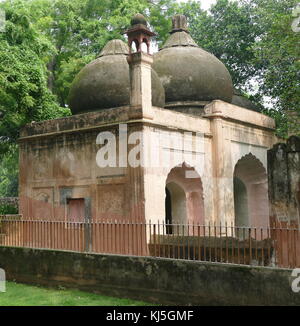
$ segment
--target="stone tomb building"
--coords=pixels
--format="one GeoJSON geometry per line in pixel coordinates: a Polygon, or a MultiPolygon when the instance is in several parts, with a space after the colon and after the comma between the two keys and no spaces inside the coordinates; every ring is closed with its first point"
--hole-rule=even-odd
{"type": "Polygon", "coordinates": [[[153,55],[149,53],[150,39],[154,34],[149,29],[143,16],[136,14],[128,31],[128,45],[120,40],[109,41],[97,58],[82,69],[76,77],[71,88],[69,101],[73,116],[26,125],[21,132],[20,142],[20,212],[25,219],[72,221],[94,221],[99,220],[155,222],[164,220],[173,223],[230,223],[241,226],[269,226],[269,215],[267,171],[267,152],[276,142],[274,120],[261,113],[247,100],[234,91],[231,77],[224,64],[213,55],[200,48],[189,34],[185,16],[178,15],[173,18],[173,28],[167,41],[160,51],[153,55]],[[108,152],[100,159],[106,146],[108,152]],[[102,166],[103,160],[111,166],[102,166]],[[116,151],[115,158],[112,153],[115,147],[116,151]]]}

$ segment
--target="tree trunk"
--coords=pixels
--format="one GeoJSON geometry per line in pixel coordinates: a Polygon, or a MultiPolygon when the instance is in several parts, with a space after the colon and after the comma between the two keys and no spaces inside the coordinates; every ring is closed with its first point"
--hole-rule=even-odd
{"type": "Polygon", "coordinates": [[[54,73],[56,65],[56,56],[54,56],[51,61],[47,64],[48,74],[48,79],[47,83],[49,90],[53,93],[55,77],[54,79],[54,73]]]}

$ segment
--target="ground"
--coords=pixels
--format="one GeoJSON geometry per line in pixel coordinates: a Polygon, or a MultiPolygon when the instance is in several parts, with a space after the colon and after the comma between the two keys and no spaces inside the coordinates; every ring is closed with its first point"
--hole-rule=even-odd
{"type": "Polygon", "coordinates": [[[143,302],[126,299],[120,299],[111,297],[101,296],[96,294],[74,290],[70,290],[62,288],[58,289],[49,289],[41,287],[18,284],[14,282],[6,282],[6,292],[4,293],[0,292],[0,306],[146,306],[151,304],[143,302]]]}

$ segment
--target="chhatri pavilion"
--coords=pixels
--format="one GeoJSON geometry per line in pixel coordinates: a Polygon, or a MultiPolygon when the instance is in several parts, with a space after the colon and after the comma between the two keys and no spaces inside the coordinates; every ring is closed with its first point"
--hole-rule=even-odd
{"type": "Polygon", "coordinates": [[[275,124],[273,119],[259,112],[256,106],[234,89],[230,74],[224,64],[212,54],[199,47],[189,33],[185,16],[177,15],[173,18],[173,28],[167,41],[156,54],[150,54],[151,38],[155,35],[142,15],[135,15],[127,32],[128,44],[120,40],[109,41],[96,59],[84,67],[75,78],[70,90],[69,103],[73,116],[26,125],[21,132],[20,143],[20,211],[24,219],[36,219],[70,221],[112,220],[117,221],[153,221],[164,220],[171,223],[233,223],[239,226],[269,226],[269,219],[267,168],[267,152],[277,141],[274,132],[275,124]]]}

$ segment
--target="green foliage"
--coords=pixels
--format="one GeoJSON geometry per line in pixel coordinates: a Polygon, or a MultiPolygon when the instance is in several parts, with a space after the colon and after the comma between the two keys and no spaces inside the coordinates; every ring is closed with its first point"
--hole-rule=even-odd
{"type": "MultiPolygon", "coordinates": [[[[66,114],[66,109],[60,109],[53,94],[50,92],[47,86],[47,72],[45,64],[45,58],[51,56],[53,52],[53,48],[49,40],[37,31],[30,22],[27,12],[22,6],[19,12],[12,7],[8,7],[6,2],[0,6],[5,8],[6,12],[6,23],[5,32],[0,33],[0,113],[1,117],[0,124],[0,153],[7,151],[11,143],[14,143],[18,137],[20,127],[29,122],[42,120],[52,118],[66,114]]],[[[16,1],[16,5],[22,2],[16,1]]]]}
{"type": "Polygon", "coordinates": [[[260,92],[267,96],[269,96],[275,100],[274,108],[279,112],[285,112],[283,118],[283,124],[279,121],[278,128],[281,133],[284,128],[287,132],[287,126],[292,131],[300,135],[299,125],[300,123],[300,71],[300,35],[292,30],[291,26],[293,18],[293,11],[299,1],[297,0],[254,0],[253,3],[257,21],[261,24],[263,32],[254,47],[257,62],[261,63],[262,67],[261,74],[260,92]],[[293,112],[293,117],[292,121],[285,116],[293,112]]]}
{"type": "Polygon", "coordinates": [[[181,6],[180,11],[186,15],[189,19],[191,34],[198,44],[205,49],[213,54],[225,63],[231,74],[235,87],[246,89],[251,89],[251,84],[247,83],[249,79],[256,75],[257,67],[252,63],[255,56],[253,48],[257,36],[260,32],[260,28],[256,25],[253,25],[253,19],[249,7],[230,0],[219,0],[211,8],[210,12],[202,11],[200,3],[195,1],[189,1],[181,6]]]}
{"type": "Polygon", "coordinates": [[[192,35],[199,45],[213,53],[224,62],[231,73],[235,87],[252,93],[252,100],[259,106],[266,102],[266,98],[271,99],[272,104],[270,109],[263,112],[276,119],[277,126],[277,134],[282,137],[286,137],[288,128],[299,134],[300,114],[300,60],[300,34],[292,31],[293,11],[299,1],[295,0],[242,0],[238,1],[222,0],[217,0],[216,4],[212,6],[209,12],[202,11],[200,4],[196,1],[190,1],[181,5],[179,11],[189,16],[190,30],[192,35]],[[287,111],[294,112],[292,120],[287,118],[287,111]]]}
{"type": "Polygon", "coordinates": [[[66,105],[70,86],[75,76],[84,65],[93,60],[109,39],[118,38],[124,39],[123,32],[129,26],[131,17],[138,12],[144,13],[150,20],[154,27],[159,29],[158,43],[165,39],[169,30],[169,19],[172,14],[175,0],[142,1],[136,0],[53,0],[8,0],[0,2],[0,8],[5,10],[7,20],[4,34],[0,32],[0,196],[13,196],[18,194],[18,152],[15,144],[18,137],[20,128],[29,122],[45,120],[69,115],[70,111],[66,105]]]}
{"type": "Polygon", "coordinates": [[[288,133],[288,118],[284,111],[276,109],[265,109],[264,108],[263,113],[269,116],[275,120],[276,126],[276,135],[281,138],[285,139],[288,133]]]}
{"type": "Polygon", "coordinates": [[[0,205],[0,215],[11,215],[18,214],[18,209],[16,207],[9,205],[0,205]]]}
{"type": "Polygon", "coordinates": [[[12,3],[22,2],[30,14],[30,19],[35,28],[50,42],[55,51],[48,58],[47,64],[48,72],[48,83],[49,89],[57,96],[60,107],[65,107],[67,103],[67,98],[71,82],[80,69],[88,62],[94,59],[108,41],[112,39],[119,38],[124,39],[123,33],[129,25],[132,16],[138,12],[142,13],[147,16],[152,25],[159,34],[158,44],[165,40],[170,28],[170,16],[174,14],[174,6],[175,0],[160,0],[156,1],[138,0],[116,0],[112,1],[106,0],[56,0],[52,1],[48,0],[13,0],[12,3]]]}
{"type": "Polygon", "coordinates": [[[191,0],[186,3],[179,3],[175,0],[3,0],[0,5],[6,12],[7,22],[5,32],[0,34],[0,153],[6,153],[18,137],[20,128],[26,123],[69,115],[70,111],[67,107],[67,99],[71,83],[75,76],[84,65],[94,59],[108,41],[114,38],[124,39],[123,31],[129,26],[132,15],[140,11],[146,16],[154,30],[158,33],[157,40],[158,47],[165,41],[171,28],[171,16],[176,13],[185,13],[188,17],[191,34],[200,46],[213,53],[225,63],[231,73],[235,86],[247,93],[251,92],[251,99],[260,105],[266,97],[272,98],[273,106],[266,113],[276,118],[279,135],[286,135],[288,119],[284,113],[288,110],[299,113],[300,94],[299,85],[300,58],[299,33],[294,33],[291,28],[293,10],[299,0],[242,0],[238,1],[218,0],[208,12],[201,9],[200,2],[191,0]]]}
{"type": "Polygon", "coordinates": [[[0,197],[17,197],[18,195],[18,157],[18,147],[15,145],[10,145],[8,151],[1,157],[0,164],[0,197]]]}
{"type": "Polygon", "coordinates": [[[57,91],[64,100],[63,99],[64,103],[68,97],[69,93],[70,87],[77,73],[87,64],[91,62],[95,58],[93,54],[89,55],[88,55],[78,58],[76,57],[72,58],[72,57],[67,60],[63,60],[60,64],[60,70],[55,82],[57,91]]]}
{"type": "MultiPolygon", "coordinates": [[[[123,33],[128,26],[131,18],[135,13],[140,12],[146,16],[154,30],[158,33],[157,42],[159,46],[165,41],[171,28],[171,16],[177,12],[186,14],[189,20],[190,32],[199,45],[213,53],[224,62],[230,71],[236,87],[247,92],[251,91],[257,103],[265,96],[271,97],[276,108],[298,110],[299,96],[299,35],[291,30],[292,12],[299,0],[242,0],[238,1],[218,0],[209,11],[202,11],[200,2],[191,0],[186,3],[178,3],[174,0],[54,0],[7,0],[2,4],[9,12],[13,12],[18,23],[14,23],[14,33],[8,37],[18,43],[30,44],[30,50],[39,55],[42,62],[42,68],[48,70],[47,85],[52,92],[48,97],[48,107],[56,105],[51,111],[59,112],[58,116],[67,113],[59,111],[58,102],[53,101],[53,94],[57,97],[60,107],[66,106],[70,85],[77,72],[88,62],[96,57],[106,43],[113,38],[124,38],[123,33]]],[[[33,103],[31,96],[22,96],[23,101],[28,104],[33,103]]],[[[26,66],[21,73],[27,73],[26,66]]],[[[51,116],[48,111],[46,117],[51,116]]]]}

